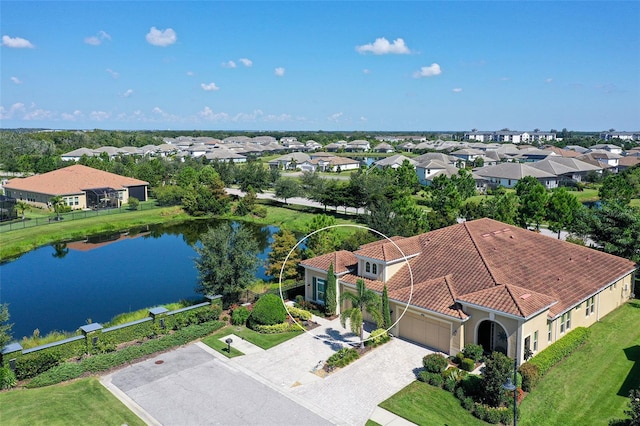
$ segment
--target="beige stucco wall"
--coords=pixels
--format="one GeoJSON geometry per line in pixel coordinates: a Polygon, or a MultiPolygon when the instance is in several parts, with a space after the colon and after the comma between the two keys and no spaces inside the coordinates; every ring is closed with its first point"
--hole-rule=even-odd
{"type": "Polygon", "coordinates": [[[315,301],[312,294],[313,288],[312,284],[314,277],[319,278],[325,280],[327,279],[327,274],[307,269],[305,271],[305,299],[311,301],[315,301]]]}
{"type": "MultiPolygon", "coordinates": [[[[491,320],[501,325],[504,329],[507,335],[507,354],[509,357],[513,357],[515,352],[515,334],[518,327],[518,322],[516,319],[485,311],[470,307],[465,306],[463,310],[470,316],[469,320],[465,323],[464,332],[465,330],[464,343],[465,345],[469,343],[478,344],[477,337],[478,325],[485,320],[491,320]]],[[[518,352],[522,355],[522,342],[520,342],[518,346],[518,352]]],[[[520,354],[520,360],[522,357],[520,354]]]]}
{"type": "Polygon", "coordinates": [[[548,310],[545,310],[534,317],[523,323],[522,328],[521,345],[523,348],[521,352],[524,354],[524,343],[526,338],[530,335],[530,348],[534,353],[538,353],[548,346],[547,332],[548,316],[548,310]],[[536,330],[538,333],[538,345],[537,350],[534,351],[534,337],[536,330]]]}

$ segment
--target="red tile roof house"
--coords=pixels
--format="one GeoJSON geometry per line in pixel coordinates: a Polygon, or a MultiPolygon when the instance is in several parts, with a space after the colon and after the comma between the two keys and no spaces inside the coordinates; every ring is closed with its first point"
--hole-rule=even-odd
{"type": "Polygon", "coordinates": [[[52,197],[61,195],[66,205],[74,209],[80,209],[111,206],[117,207],[128,202],[129,197],[134,197],[141,201],[146,201],[148,182],[99,170],[78,164],[46,173],[25,178],[17,178],[9,180],[3,187],[6,195],[42,208],[47,208],[52,197]]]}
{"type": "Polygon", "coordinates": [[[480,344],[488,351],[500,351],[513,358],[517,349],[518,362],[524,361],[524,347],[529,348],[535,354],[562,337],[574,327],[591,325],[632,297],[632,286],[636,265],[632,261],[486,218],[458,224],[412,237],[393,237],[392,241],[385,239],[362,246],[355,252],[339,251],[306,260],[301,263],[305,270],[306,300],[322,303],[329,265],[333,263],[337,281],[337,294],[346,291],[355,291],[357,279],[364,279],[367,287],[379,293],[387,286],[394,324],[391,334],[452,355],[458,353],[468,343],[480,344]]]}

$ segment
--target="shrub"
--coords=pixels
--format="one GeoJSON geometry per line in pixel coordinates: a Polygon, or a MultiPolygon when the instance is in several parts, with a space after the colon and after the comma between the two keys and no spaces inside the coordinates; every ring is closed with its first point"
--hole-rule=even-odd
{"type": "Polygon", "coordinates": [[[443,389],[449,392],[454,392],[455,389],[457,384],[457,380],[449,378],[444,380],[443,389]]]}
{"type": "Polygon", "coordinates": [[[359,358],[359,354],[355,349],[351,348],[342,348],[328,358],[326,364],[329,367],[343,367],[354,361],[359,358]]]}
{"type": "Polygon", "coordinates": [[[540,376],[538,367],[532,363],[528,362],[523,364],[519,367],[519,371],[522,376],[522,389],[527,392],[529,392],[534,389],[540,380],[540,376]]]}
{"type": "Polygon", "coordinates": [[[464,348],[462,352],[464,358],[468,358],[472,359],[476,362],[479,362],[482,358],[484,350],[481,345],[473,344],[467,344],[464,348]]]}
{"type": "Polygon", "coordinates": [[[244,306],[240,306],[232,311],[232,324],[235,325],[245,325],[251,313],[248,308],[244,306]]]}
{"type": "Polygon", "coordinates": [[[301,329],[295,324],[290,324],[287,322],[271,325],[267,325],[253,324],[252,329],[257,332],[264,334],[277,334],[301,329]]]}
{"type": "MultiPolygon", "coordinates": [[[[465,396],[464,389],[460,386],[458,387],[457,387],[454,393],[456,397],[457,398],[462,401],[464,401],[468,397],[465,396]]],[[[473,402],[473,400],[472,398],[468,398],[469,399],[473,402]]],[[[472,409],[468,408],[469,411],[472,411],[470,410],[472,409]]]]}
{"type": "Polygon", "coordinates": [[[312,319],[312,313],[306,310],[298,308],[294,306],[290,306],[287,308],[289,313],[292,317],[303,321],[307,321],[312,319]]]}
{"type": "Polygon", "coordinates": [[[590,329],[583,327],[578,327],[559,340],[546,348],[528,362],[538,367],[538,370],[540,377],[544,376],[551,368],[574,351],[576,349],[586,342],[590,334],[590,329]]]}
{"type": "Polygon", "coordinates": [[[423,357],[423,365],[426,370],[430,372],[439,374],[443,372],[448,366],[448,362],[446,358],[441,354],[436,353],[432,353],[427,355],[423,357]]]}
{"type": "Polygon", "coordinates": [[[273,325],[283,323],[287,317],[287,313],[282,301],[282,299],[274,294],[265,294],[256,302],[249,318],[249,325],[257,324],[264,325],[273,325]]]}
{"type": "Polygon", "coordinates": [[[431,372],[423,370],[418,373],[418,380],[427,383],[431,383],[434,376],[442,376],[438,373],[431,372]]]}
{"type": "Polygon", "coordinates": [[[500,415],[500,422],[505,425],[509,425],[513,423],[513,407],[505,407],[499,411],[500,415]]]}
{"type": "Polygon", "coordinates": [[[478,418],[482,420],[485,420],[487,413],[487,406],[483,404],[476,402],[474,404],[473,410],[473,414],[478,418]]]}
{"type": "Polygon", "coordinates": [[[43,372],[59,364],[61,360],[60,356],[56,352],[50,351],[42,351],[28,354],[16,359],[16,369],[15,371],[17,380],[22,380],[34,377],[43,372]]]}
{"type": "Polygon", "coordinates": [[[385,343],[391,339],[388,333],[385,329],[377,329],[372,331],[368,339],[365,343],[365,345],[375,347],[381,344],[385,343]]]}
{"type": "Polygon", "coordinates": [[[441,374],[433,373],[431,373],[431,375],[429,379],[429,384],[433,386],[439,387],[443,387],[444,380],[441,374]]]}
{"type": "Polygon", "coordinates": [[[492,424],[497,424],[500,422],[501,418],[501,413],[504,409],[504,407],[499,408],[487,407],[484,420],[489,423],[492,424]]]}
{"type": "Polygon", "coordinates": [[[67,362],[51,369],[36,377],[30,382],[28,387],[40,387],[52,385],[76,378],[82,375],[85,370],[81,364],[77,363],[67,362]]]}
{"type": "Polygon", "coordinates": [[[16,386],[17,382],[15,373],[8,367],[0,367],[0,390],[9,389],[16,386]]]}
{"type": "Polygon", "coordinates": [[[464,395],[472,397],[478,397],[482,392],[482,379],[478,376],[470,374],[465,377],[464,379],[459,382],[460,387],[463,391],[464,395]]]}
{"type": "Polygon", "coordinates": [[[465,371],[470,372],[474,370],[475,368],[475,363],[473,359],[469,358],[464,358],[461,362],[460,364],[460,368],[465,371]]]}
{"type": "Polygon", "coordinates": [[[460,364],[465,357],[463,352],[458,352],[455,356],[453,360],[454,363],[456,364],[460,364]]]}
{"type": "Polygon", "coordinates": [[[465,410],[472,412],[474,408],[475,403],[473,399],[469,397],[465,397],[462,401],[462,405],[465,410]]]}
{"type": "Polygon", "coordinates": [[[467,372],[456,367],[451,367],[446,370],[442,373],[445,380],[452,379],[456,381],[457,382],[463,379],[467,374],[467,372]]]}

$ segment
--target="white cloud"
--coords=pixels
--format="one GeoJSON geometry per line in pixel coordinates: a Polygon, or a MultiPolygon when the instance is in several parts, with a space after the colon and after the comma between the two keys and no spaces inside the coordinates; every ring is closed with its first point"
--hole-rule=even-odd
{"type": "Polygon", "coordinates": [[[283,113],[284,114],[276,115],[272,114],[265,116],[264,121],[275,122],[281,122],[290,121],[294,118],[289,114],[283,113]]]}
{"type": "Polygon", "coordinates": [[[111,75],[114,79],[117,79],[120,75],[119,73],[109,68],[108,67],[105,71],[111,75]]]}
{"type": "Polygon", "coordinates": [[[452,91],[456,93],[459,93],[463,91],[463,89],[461,88],[453,88],[452,91]]]}
{"type": "Polygon", "coordinates": [[[232,60],[227,61],[229,62],[223,62],[222,65],[223,67],[228,68],[235,68],[237,67],[236,63],[232,60]]]}
{"type": "Polygon", "coordinates": [[[22,81],[17,77],[13,76],[10,78],[13,83],[16,84],[22,84],[22,81]]]}
{"type": "Polygon", "coordinates": [[[441,74],[441,67],[436,63],[434,63],[429,66],[425,67],[421,67],[421,69],[413,74],[414,78],[431,77],[436,76],[441,74]]]}
{"type": "Polygon", "coordinates": [[[173,29],[169,28],[165,30],[159,30],[154,25],[146,35],[147,42],[153,45],[158,46],[164,47],[175,43],[177,39],[177,35],[173,29]]]}
{"type": "Polygon", "coordinates": [[[333,114],[327,118],[330,121],[338,121],[343,115],[343,113],[342,112],[338,112],[333,114]]]}
{"type": "Polygon", "coordinates": [[[368,120],[366,117],[362,116],[360,117],[360,121],[365,122],[368,120]]]}
{"type": "Polygon", "coordinates": [[[363,73],[365,74],[369,74],[372,72],[368,69],[363,69],[363,73]]]}
{"type": "Polygon", "coordinates": [[[54,115],[51,111],[46,110],[42,109],[36,109],[28,111],[23,117],[23,120],[28,120],[26,121],[35,120],[45,120],[52,119],[54,115]]]}
{"type": "Polygon", "coordinates": [[[219,90],[219,88],[214,82],[208,83],[210,84],[201,83],[201,88],[206,91],[215,91],[219,90]]]}
{"type": "Polygon", "coordinates": [[[75,121],[79,119],[83,116],[82,112],[80,110],[76,110],[72,112],[74,113],[62,113],[61,116],[62,120],[69,121],[75,121]]]}
{"type": "Polygon", "coordinates": [[[263,111],[259,109],[257,109],[250,113],[239,113],[235,115],[232,119],[232,121],[237,122],[251,122],[255,121],[260,117],[264,115],[263,111]]]}
{"type": "Polygon", "coordinates": [[[34,48],[35,46],[29,41],[23,38],[17,37],[13,38],[9,36],[4,35],[2,38],[2,45],[11,48],[34,48]]]}
{"type": "Polygon", "coordinates": [[[546,80],[545,78],[545,83],[551,83],[553,80],[553,78],[547,78],[546,80]]]}
{"type": "Polygon", "coordinates": [[[391,44],[386,38],[382,37],[376,39],[375,42],[359,46],[356,46],[356,51],[362,54],[371,53],[376,55],[391,54],[407,54],[411,53],[410,49],[406,46],[404,40],[400,38],[395,39],[391,44]]]}
{"type": "Polygon", "coordinates": [[[511,79],[508,77],[503,77],[499,80],[504,81],[508,81],[511,79]]]}
{"type": "Polygon", "coordinates": [[[250,67],[254,64],[253,63],[250,59],[244,58],[239,59],[239,61],[246,67],[250,67]]]}
{"type": "Polygon", "coordinates": [[[22,103],[13,103],[7,111],[3,106],[0,106],[0,119],[12,119],[15,113],[20,112],[24,112],[25,110],[25,105],[22,103]]]}
{"type": "Polygon", "coordinates": [[[110,118],[110,113],[103,111],[92,111],[90,114],[90,119],[93,121],[102,121],[106,120],[110,118]]]}
{"type": "Polygon", "coordinates": [[[203,119],[213,121],[225,121],[229,119],[229,115],[228,114],[223,112],[217,113],[213,111],[210,107],[206,106],[205,106],[203,110],[198,113],[203,119]]]}
{"type": "Polygon", "coordinates": [[[193,76],[196,74],[192,71],[187,71],[186,74],[188,76],[193,76]]]}
{"type": "Polygon", "coordinates": [[[285,68],[281,67],[276,67],[274,71],[276,76],[280,77],[284,76],[285,72],[285,68]]]}
{"type": "Polygon", "coordinates": [[[100,45],[105,40],[111,40],[111,37],[107,32],[100,30],[97,35],[84,38],[84,42],[87,44],[95,46],[100,45]]]}
{"type": "Polygon", "coordinates": [[[123,92],[121,96],[125,98],[126,98],[130,97],[133,93],[133,90],[131,89],[126,90],[124,93],[123,92]]]}

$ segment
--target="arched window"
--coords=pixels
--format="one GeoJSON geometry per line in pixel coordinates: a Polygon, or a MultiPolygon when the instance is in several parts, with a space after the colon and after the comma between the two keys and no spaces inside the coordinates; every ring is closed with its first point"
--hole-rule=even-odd
{"type": "Polygon", "coordinates": [[[373,274],[377,274],[377,264],[374,263],[372,268],[372,272],[373,274]]]}
{"type": "Polygon", "coordinates": [[[365,265],[365,272],[369,273],[371,270],[371,264],[368,262],[366,262],[365,265]]]}

